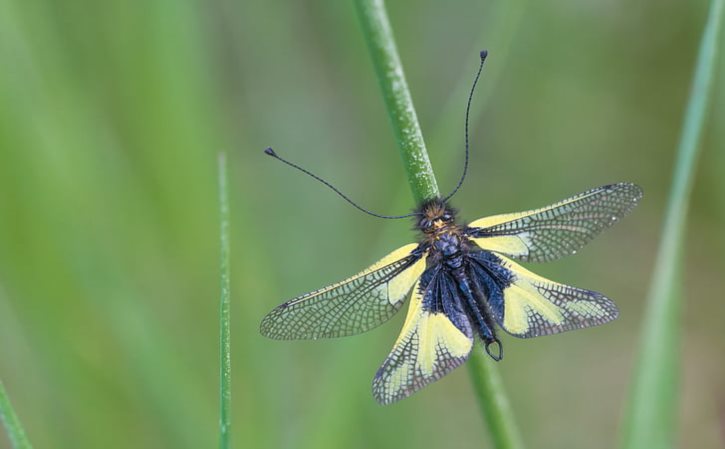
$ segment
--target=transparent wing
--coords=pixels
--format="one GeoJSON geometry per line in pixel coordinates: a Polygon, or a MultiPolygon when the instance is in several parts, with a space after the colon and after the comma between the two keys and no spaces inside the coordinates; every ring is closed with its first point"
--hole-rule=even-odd
{"type": "Polygon", "coordinates": [[[641,198],[643,193],[639,186],[629,183],[621,183],[598,187],[544,208],[518,213],[498,215],[477,220],[469,224],[468,234],[481,248],[510,256],[523,261],[538,262],[550,261],[574,253],[606,228],[614,224],[631,210],[641,198]]]}
{"type": "Polygon", "coordinates": [[[509,259],[489,253],[475,253],[472,266],[479,282],[483,284],[492,314],[499,325],[510,334],[520,338],[529,338],[600,325],[616,319],[618,315],[617,307],[611,300],[600,293],[557,283],[532,273],[509,259]]]}
{"type": "Polygon", "coordinates": [[[469,357],[473,344],[473,336],[470,323],[466,315],[462,311],[455,284],[445,273],[439,272],[423,291],[418,283],[414,288],[406,320],[399,336],[391,352],[377,372],[373,381],[373,395],[379,403],[386,405],[407,397],[427,385],[439,379],[463,363],[469,357]]]}
{"type": "Polygon", "coordinates": [[[418,244],[409,244],[394,251],[364,271],[343,281],[293,299],[277,307],[263,318],[260,328],[262,334],[273,339],[311,339],[347,336],[367,331],[387,321],[398,311],[414,284],[418,279],[425,267],[425,256],[414,252],[418,244]]]}

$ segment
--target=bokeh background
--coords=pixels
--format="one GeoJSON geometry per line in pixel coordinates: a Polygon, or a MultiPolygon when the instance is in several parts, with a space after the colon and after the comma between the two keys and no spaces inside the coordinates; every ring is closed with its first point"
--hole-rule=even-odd
{"type": "MultiPolygon", "coordinates": [[[[228,151],[232,209],[233,417],[235,448],[488,448],[487,436],[464,368],[399,404],[382,408],[371,399],[370,380],[397,336],[404,313],[369,334],[332,341],[284,342],[266,340],[257,333],[261,316],[282,300],[350,275],[414,237],[408,222],[378,220],[361,214],[317,184],[261,154],[267,145],[327,177],[364,205],[382,213],[404,213],[414,207],[352,2],[346,1],[0,0],[0,376],[37,448],[198,448],[216,445],[218,394],[218,225],[216,159],[219,150],[228,151]]],[[[642,184],[646,199],[631,216],[572,258],[532,268],[553,279],[605,292],[621,306],[621,319],[601,328],[525,341],[504,337],[507,358],[499,365],[526,442],[532,448],[608,448],[614,446],[628,388],[678,135],[707,2],[671,0],[448,1],[391,1],[387,7],[441,190],[452,189],[461,167],[465,99],[483,47],[491,52],[474,104],[472,166],[468,180],[454,201],[465,219],[541,206],[597,185],[625,180],[642,184]]],[[[724,448],[721,417],[725,401],[724,253],[725,203],[725,82],[721,65],[689,217],[685,286],[681,428],[681,447],[724,448]]]]}

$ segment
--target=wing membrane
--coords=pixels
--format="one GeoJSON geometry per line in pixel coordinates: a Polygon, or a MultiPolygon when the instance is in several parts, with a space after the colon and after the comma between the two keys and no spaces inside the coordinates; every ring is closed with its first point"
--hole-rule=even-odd
{"type": "Polygon", "coordinates": [[[510,334],[520,338],[527,338],[557,333],[604,324],[618,317],[617,307],[610,299],[597,292],[578,288],[554,282],[537,275],[508,259],[488,253],[483,253],[475,258],[481,264],[473,267],[484,268],[484,272],[479,272],[479,277],[487,275],[490,280],[485,287],[491,310],[497,323],[510,334]]]}
{"type": "Polygon", "coordinates": [[[463,363],[468,357],[473,345],[473,336],[471,326],[456,297],[457,293],[452,280],[440,271],[428,284],[428,288],[422,289],[419,282],[414,288],[406,320],[399,336],[391,352],[377,372],[373,382],[373,395],[380,404],[389,404],[409,396],[426,385],[439,379],[463,363]]]}
{"type": "Polygon", "coordinates": [[[364,271],[343,281],[293,299],[277,307],[263,318],[260,329],[263,335],[276,339],[311,339],[347,336],[367,331],[387,321],[399,310],[415,282],[417,281],[425,267],[425,257],[414,252],[418,244],[409,244],[394,251],[364,271]]]}
{"type": "Polygon", "coordinates": [[[544,208],[518,213],[498,215],[480,219],[470,223],[468,232],[476,244],[484,249],[507,255],[523,261],[538,262],[550,261],[574,253],[606,228],[614,224],[634,207],[642,196],[642,189],[634,184],[620,183],[595,188],[544,208]]]}

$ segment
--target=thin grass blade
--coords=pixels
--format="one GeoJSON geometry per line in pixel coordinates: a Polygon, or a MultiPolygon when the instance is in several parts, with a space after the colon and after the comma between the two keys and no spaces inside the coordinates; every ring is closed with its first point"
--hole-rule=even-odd
{"type": "Polygon", "coordinates": [[[682,265],[686,220],[701,138],[712,88],[720,41],[719,36],[723,13],[723,0],[712,0],[700,46],[689,101],[685,115],[660,243],[649,293],[635,373],[624,423],[621,447],[625,449],[662,449],[675,447],[680,355],[680,319],[683,296],[682,291],[682,265]]]}
{"type": "Polygon", "coordinates": [[[219,204],[220,210],[220,333],[220,412],[219,449],[229,449],[230,445],[231,417],[231,346],[230,323],[230,284],[229,261],[230,246],[229,231],[229,211],[226,157],[225,153],[219,153],[218,160],[219,204]]]}
{"type": "Polygon", "coordinates": [[[22,425],[16,413],[15,412],[2,382],[0,380],[0,418],[5,428],[11,444],[14,449],[32,449],[32,446],[26,435],[22,425]]]}

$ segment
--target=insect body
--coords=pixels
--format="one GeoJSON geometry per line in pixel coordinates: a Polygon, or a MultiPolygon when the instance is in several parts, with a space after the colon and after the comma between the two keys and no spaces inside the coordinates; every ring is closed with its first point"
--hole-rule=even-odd
{"type": "Polygon", "coordinates": [[[434,200],[421,205],[417,225],[423,236],[419,244],[405,245],[366,270],[342,282],[296,298],[277,307],[264,318],[261,327],[262,334],[275,339],[312,339],[345,336],[370,330],[390,319],[410,295],[408,314],[398,340],[373,379],[373,394],[379,402],[386,404],[402,399],[454,369],[467,359],[473,347],[474,335],[478,335],[490,357],[500,361],[504,353],[496,332],[496,325],[514,337],[529,338],[602,324],[617,318],[618,312],[613,302],[602,294],[557,283],[536,275],[513,261],[540,262],[553,260],[574,253],[602,230],[616,222],[634,207],[643,194],[635,184],[621,183],[596,188],[550,206],[530,211],[484,218],[463,226],[456,224],[454,211],[442,200],[434,200]]]}
{"type": "Polygon", "coordinates": [[[514,261],[543,262],[573,254],[604,229],[615,223],[635,206],[642,196],[641,188],[631,183],[612,184],[593,189],[546,207],[525,212],[492,216],[461,225],[448,202],[464,181],[468,158],[468,118],[472,95],[487,53],[481,52],[481,63],[466,108],[466,165],[457,187],[446,198],[427,201],[415,212],[401,216],[383,216],[363,209],[322,178],[280,157],[269,147],[266,153],[322,182],[360,210],[381,218],[415,217],[416,227],[422,234],[419,242],[400,247],[367,269],[343,281],[295,298],[276,307],[261,322],[261,334],[276,339],[313,339],[347,336],[367,331],[387,321],[410,299],[407,317],[397,341],[373,379],[373,394],[380,403],[388,404],[406,397],[461,365],[470,355],[477,334],[491,358],[501,361],[504,350],[496,333],[499,328],[516,337],[529,338],[598,325],[615,319],[618,314],[615,304],[603,294],[554,282],[532,273],[514,261]]]}

